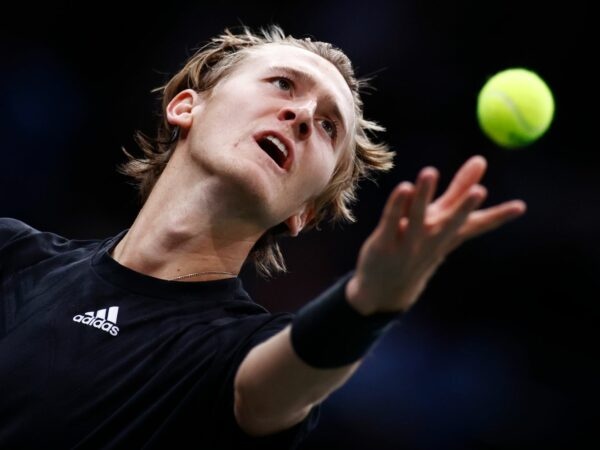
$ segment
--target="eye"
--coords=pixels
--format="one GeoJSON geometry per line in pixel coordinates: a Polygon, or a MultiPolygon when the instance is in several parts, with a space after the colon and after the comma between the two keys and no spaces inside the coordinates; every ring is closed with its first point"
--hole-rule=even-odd
{"type": "Polygon", "coordinates": [[[321,124],[326,133],[333,139],[335,139],[337,135],[337,126],[335,122],[330,120],[322,120],[321,124]]]}
{"type": "Polygon", "coordinates": [[[273,79],[272,83],[276,85],[280,90],[287,91],[292,91],[293,87],[293,82],[289,79],[285,77],[278,77],[274,79],[273,79]]]}

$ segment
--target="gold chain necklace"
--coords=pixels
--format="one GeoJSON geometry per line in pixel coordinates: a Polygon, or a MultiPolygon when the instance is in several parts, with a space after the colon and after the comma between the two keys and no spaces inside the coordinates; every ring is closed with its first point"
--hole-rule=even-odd
{"type": "Polygon", "coordinates": [[[198,275],[211,274],[218,274],[231,275],[237,278],[237,274],[231,272],[223,271],[208,271],[206,272],[197,272],[179,276],[168,280],[170,281],[174,281],[186,278],[190,278],[198,275]]]}

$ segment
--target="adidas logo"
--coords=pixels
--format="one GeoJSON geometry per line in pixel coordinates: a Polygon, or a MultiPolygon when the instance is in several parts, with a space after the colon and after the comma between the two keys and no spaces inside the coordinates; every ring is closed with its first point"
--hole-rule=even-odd
{"type": "Polygon", "coordinates": [[[76,315],[73,317],[73,321],[91,326],[102,330],[109,333],[113,336],[118,336],[119,329],[116,325],[119,307],[112,307],[108,308],[108,318],[107,315],[107,309],[102,309],[95,312],[87,312],[83,315],[76,315]]]}

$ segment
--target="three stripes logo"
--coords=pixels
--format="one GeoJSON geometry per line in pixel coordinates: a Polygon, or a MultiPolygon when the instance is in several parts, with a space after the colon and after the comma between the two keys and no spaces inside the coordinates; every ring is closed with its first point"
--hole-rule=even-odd
{"type": "Polygon", "coordinates": [[[78,314],[73,317],[73,321],[97,328],[109,333],[113,336],[117,336],[120,329],[116,326],[119,307],[112,307],[108,308],[108,315],[107,313],[107,309],[102,309],[95,312],[87,312],[83,315],[78,314]]]}

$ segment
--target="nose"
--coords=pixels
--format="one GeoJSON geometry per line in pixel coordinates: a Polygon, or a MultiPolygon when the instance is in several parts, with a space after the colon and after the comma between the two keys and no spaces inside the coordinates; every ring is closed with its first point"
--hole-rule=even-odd
{"type": "Polygon", "coordinates": [[[289,104],[280,110],[277,118],[282,121],[289,122],[292,127],[297,138],[301,140],[306,140],[311,136],[313,129],[313,119],[315,108],[315,102],[311,101],[306,101],[302,103],[289,104]]]}

